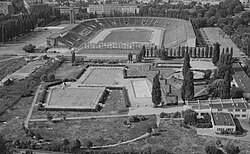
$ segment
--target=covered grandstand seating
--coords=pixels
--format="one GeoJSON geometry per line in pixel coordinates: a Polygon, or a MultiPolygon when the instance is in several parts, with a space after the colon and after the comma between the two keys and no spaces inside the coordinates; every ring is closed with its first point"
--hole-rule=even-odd
{"type": "Polygon", "coordinates": [[[58,41],[68,46],[73,47],[79,47],[82,43],[86,42],[100,31],[107,28],[121,27],[136,26],[150,26],[159,27],[165,29],[165,34],[163,40],[163,45],[166,47],[175,47],[179,45],[184,44],[191,37],[195,39],[195,35],[194,35],[186,31],[193,31],[192,25],[190,29],[190,24],[187,24],[189,21],[178,19],[169,18],[149,17],[106,17],[108,18],[103,18],[91,19],[84,21],[78,25],[72,26],[72,28],[64,29],[61,31],[66,35],[59,35],[61,34],[53,35],[53,39],[54,38],[58,37],[58,41]],[[67,31],[67,33],[64,32],[67,31]]]}

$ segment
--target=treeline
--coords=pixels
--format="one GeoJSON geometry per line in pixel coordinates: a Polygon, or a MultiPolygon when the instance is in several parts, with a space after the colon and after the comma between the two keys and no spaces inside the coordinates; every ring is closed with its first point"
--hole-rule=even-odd
{"type": "Polygon", "coordinates": [[[0,16],[0,42],[6,42],[12,40],[15,36],[19,36],[23,34],[29,33],[29,32],[34,30],[36,26],[44,26],[58,18],[60,18],[60,14],[58,11],[51,9],[53,8],[48,5],[44,4],[38,4],[40,5],[35,5],[30,9],[31,13],[29,14],[9,15],[4,15],[0,16]]]}
{"type": "Polygon", "coordinates": [[[199,6],[194,7],[194,11],[195,10],[190,17],[192,18],[193,24],[194,24],[198,27],[208,27],[216,25],[223,28],[225,26],[228,24],[228,19],[233,19],[232,17],[244,10],[244,8],[240,1],[238,0],[226,0],[224,1],[219,3],[219,5],[213,5],[207,4],[203,6],[205,7],[199,6]]]}

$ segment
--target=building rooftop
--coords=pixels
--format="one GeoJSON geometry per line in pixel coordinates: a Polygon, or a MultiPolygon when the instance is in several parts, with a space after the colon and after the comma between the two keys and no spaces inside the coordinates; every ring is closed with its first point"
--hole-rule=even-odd
{"type": "Polygon", "coordinates": [[[249,106],[246,100],[244,99],[218,99],[220,100],[216,100],[210,101],[210,104],[209,104],[211,108],[216,109],[248,109],[249,107],[249,106]]]}
{"type": "Polygon", "coordinates": [[[75,27],[79,25],[77,24],[72,24],[64,28],[59,31],[54,33],[47,38],[49,38],[53,39],[58,37],[62,35],[63,34],[67,33],[75,27]]]}
{"type": "Polygon", "coordinates": [[[232,115],[229,113],[225,113],[220,112],[216,113],[212,113],[212,118],[214,122],[214,125],[227,126],[235,126],[235,124],[233,120],[232,115]]]}
{"type": "Polygon", "coordinates": [[[233,77],[238,87],[242,89],[245,93],[250,93],[250,79],[245,72],[239,63],[235,63],[233,64],[233,68],[235,75],[234,73],[233,77]]]}

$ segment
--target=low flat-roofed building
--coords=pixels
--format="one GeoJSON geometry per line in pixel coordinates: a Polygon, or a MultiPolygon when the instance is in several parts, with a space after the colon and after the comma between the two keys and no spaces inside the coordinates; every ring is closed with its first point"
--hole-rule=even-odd
{"type": "Polygon", "coordinates": [[[6,14],[4,15],[9,14],[14,14],[14,8],[12,4],[12,2],[5,1],[1,1],[3,2],[0,2],[0,14],[6,14]]]}
{"type": "Polygon", "coordinates": [[[250,115],[250,111],[248,103],[245,99],[220,99],[220,101],[215,102],[215,101],[210,103],[211,111],[214,112],[223,112],[232,114],[239,119],[248,119],[250,115]]]}
{"type": "Polygon", "coordinates": [[[250,108],[248,102],[243,98],[239,99],[225,99],[207,100],[188,101],[186,101],[186,105],[183,107],[186,109],[190,109],[195,110],[198,114],[199,117],[202,113],[221,112],[225,113],[229,113],[231,114],[239,119],[248,119],[250,116],[250,108]]]}
{"type": "Polygon", "coordinates": [[[217,112],[213,113],[212,111],[212,115],[211,122],[212,120],[213,129],[215,132],[219,132],[224,131],[232,132],[236,131],[236,126],[233,119],[232,115],[229,113],[217,112]]]}

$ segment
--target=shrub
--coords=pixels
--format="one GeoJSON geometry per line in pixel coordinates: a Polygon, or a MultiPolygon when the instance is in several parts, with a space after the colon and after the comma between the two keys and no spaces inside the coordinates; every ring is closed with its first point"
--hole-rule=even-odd
{"type": "Polygon", "coordinates": [[[48,80],[47,74],[46,76],[45,74],[41,76],[40,79],[41,81],[45,82],[49,81],[48,80]]]}
{"type": "Polygon", "coordinates": [[[184,123],[187,124],[192,125],[196,125],[197,121],[197,119],[196,112],[192,110],[188,110],[184,111],[184,123]]]}
{"type": "Polygon", "coordinates": [[[29,45],[25,45],[23,48],[24,51],[30,53],[34,53],[35,51],[36,46],[35,46],[31,44],[27,44],[29,45]]]}
{"type": "Polygon", "coordinates": [[[86,147],[89,148],[91,148],[93,146],[93,142],[89,140],[86,142],[86,147]]]}
{"type": "Polygon", "coordinates": [[[240,153],[240,151],[239,147],[234,145],[235,144],[228,144],[225,148],[225,152],[226,150],[227,154],[236,154],[240,153]]]}
{"type": "Polygon", "coordinates": [[[196,126],[198,128],[212,128],[212,124],[210,123],[197,123],[196,126]]]}
{"type": "Polygon", "coordinates": [[[148,128],[147,129],[147,133],[151,134],[152,132],[152,128],[150,127],[148,128]]]}
{"type": "Polygon", "coordinates": [[[53,82],[55,79],[55,75],[52,73],[50,73],[47,78],[47,79],[49,82],[53,82]]]}
{"type": "Polygon", "coordinates": [[[221,130],[221,134],[228,134],[230,133],[226,130],[221,130]]]}

